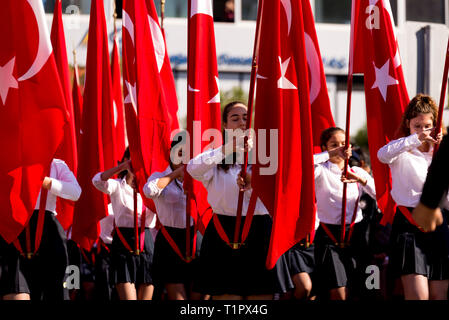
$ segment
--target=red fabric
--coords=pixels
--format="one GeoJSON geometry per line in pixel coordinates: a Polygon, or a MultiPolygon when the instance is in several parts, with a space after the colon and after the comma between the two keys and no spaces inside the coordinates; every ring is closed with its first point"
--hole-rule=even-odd
{"type": "Polygon", "coordinates": [[[75,206],[72,235],[72,239],[85,249],[89,251],[99,236],[99,221],[108,215],[106,195],[98,191],[92,184],[92,177],[97,173],[116,166],[114,153],[113,116],[113,106],[112,87],[108,43],[108,37],[104,12],[103,0],[93,0],[91,4],[88,47],[86,66],[86,77],[83,101],[83,117],[81,127],[81,146],[78,176],[78,180],[83,191],[75,206]]]}
{"type": "Polygon", "coordinates": [[[72,90],[73,104],[75,124],[75,129],[78,154],[80,150],[80,143],[81,137],[80,139],[81,125],[82,115],[83,99],[79,82],[79,74],[78,67],[75,63],[74,68],[74,73],[72,90]]]}
{"type": "Polygon", "coordinates": [[[304,28],[305,32],[304,36],[308,67],[309,67],[309,92],[311,108],[314,151],[315,154],[321,152],[320,141],[320,136],[322,131],[331,127],[335,127],[335,123],[332,115],[324,70],[315,28],[315,24],[311,7],[309,1],[301,1],[303,13],[304,28]]]}
{"type": "MultiPolygon", "coordinates": [[[[156,40],[163,38],[158,27],[150,28],[150,20],[144,0],[123,1],[123,47],[123,77],[126,126],[133,169],[136,174],[140,193],[143,194],[142,189],[148,178],[154,171],[164,171],[168,165],[170,142],[170,123],[167,104],[165,99],[161,77],[158,67],[158,59],[163,59],[156,53],[161,51],[162,42],[156,40]]],[[[154,209],[153,201],[143,196],[143,201],[148,208],[154,209]]]]}
{"type": "Polygon", "coordinates": [[[388,165],[380,163],[377,157],[378,150],[390,141],[396,138],[396,134],[399,127],[403,112],[409,101],[406,85],[404,79],[394,27],[389,1],[377,1],[372,10],[367,9],[370,5],[370,1],[366,0],[353,2],[353,12],[354,18],[351,25],[353,32],[353,57],[354,73],[364,73],[365,92],[367,116],[368,137],[372,169],[376,187],[376,195],[379,208],[384,214],[382,223],[392,223],[395,211],[395,204],[390,194],[391,186],[391,175],[388,165]],[[374,27],[369,30],[370,22],[374,27]]]}
{"type": "MultiPolygon", "coordinates": [[[[165,99],[169,114],[171,131],[173,131],[179,128],[179,124],[177,115],[178,107],[178,99],[177,99],[175,83],[166,44],[165,39],[165,33],[163,29],[162,31],[163,39],[165,51],[164,61],[160,70],[161,81],[162,81],[165,99]]],[[[149,15],[153,20],[157,24],[153,24],[154,27],[158,26],[160,29],[159,23],[159,19],[157,11],[153,0],[146,0],[146,5],[149,15]]]]}
{"type": "Polygon", "coordinates": [[[114,159],[116,163],[121,160],[123,155],[126,148],[125,133],[124,114],[121,82],[120,65],[120,60],[117,41],[117,37],[114,37],[113,47],[111,59],[111,73],[113,89],[114,109],[113,125],[114,129],[115,137],[115,159],[114,159]]]}
{"type": "MultiPolygon", "coordinates": [[[[213,18],[210,0],[205,1],[193,0],[189,0],[188,37],[188,76],[187,80],[188,84],[187,93],[187,130],[190,136],[190,155],[192,159],[206,149],[211,147],[211,141],[202,141],[201,137],[204,131],[211,128],[221,130],[221,122],[218,80],[218,71],[216,53],[213,18]],[[195,9],[201,7],[201,1],[207,10],[197,10],[195,9]],[[194,128],[194,121],[200,124],[201,128],[194,128]]],[[[206,228],[212,216],[212,210],[208,210],[210,206],[207,201],[207,192],[202,183],[193,179],[186,171],[184,178],[184,189],[187,193],[190,200],[192,209],[191,215],[195,220],[199,214],[201,218],[201,224],[206,228]]],[[[219,147],[222,143],[221,138],[220,141],[213,141],[213,147],[219,147]]]]}
{"type": "MultiPolygon", "coordinates": [[[[65,38],[62,17],[62,1],[58,0],[55,4],[51,34],[51,40],[54,52],[55,59],[60,79],[65,96],[66,108],[68,114],[69,120],[64,128],[64,138],[54,157],[63,160],[64,160],[76,178],[78,164],[77,147],[74,112],[69,72],[65,38]]],[[[57,218],[61,224],[65,231],[72,225],[74,208],[74,202],[69,200],[58,198],[56,210],[58,214],[57,218]]]]}
{"type": "Polygon", "coordinates": [[[63,128],[67,120],[64,97],[57,70],[45,19],[45,15],[41,1],[5,1],[0,12],[0,41],[1,45],[0,50],[0,118],[2,122],[0,129],[0,149],[4,153],[0,160],[0,234],[9,244],[18,236],[32,215],[45,174],[49,171],[50,165],[56,150],[63,138],[63,128]]]}
{"type": "MultiPolygon", "coordinates": [[[[255,124],[256,133],[261,129],[276,129],[278,134],[276,148],[278,152],[277,169],[274,174],[264,174],[260,171],[268,165],[261,165],[258,160],[254,167],[252,180],[253,190],[261,199],[273,218],[270,246],[266,262],[267,268],[272,269],[281,255],[307,235],[313,233],[315,222],[315,210],[312,120],[309,96],[309,70],[307,64],[304,31],[303,9],[300,2],[290,2],[291,6],[277,1],[263,1],[261,21],[258,74],[259,78],[257,82],[255,124]]],[[[267,137],[267,151],[270,148],[267,137]]]]}

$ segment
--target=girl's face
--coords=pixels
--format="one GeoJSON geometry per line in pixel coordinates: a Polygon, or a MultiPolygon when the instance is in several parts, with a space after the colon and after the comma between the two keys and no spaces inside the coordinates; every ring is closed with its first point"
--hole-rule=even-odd
{"type": "Polygon", "coordinates": [[[224,124],[224,128],[227,129],[233,129],[231,130],[239,129],[246,130],[247,112],[247,107],[242,104],[236,104],[229,112],[227,116],[227,120],[224,124]]]}
{"type": "Polygon", "coordinates": [[[327,140],[326,146],[324,151],[330,151],[337,148],[341,147],[345,145],[345,135],[343,132],[339,131],[338,131],[334,133],[328,141],[327,140]]]}
{"type": "Polygon", "coordinates": [[[408,126],[410,130],[410,134],[419,134],[423,132],[423,131],[427,129],[428,130],[433,128],[433,117],[431,113],[427,113],[423,114],[419,114],[418,116],[407,121],[407,126],[408,126]]]}

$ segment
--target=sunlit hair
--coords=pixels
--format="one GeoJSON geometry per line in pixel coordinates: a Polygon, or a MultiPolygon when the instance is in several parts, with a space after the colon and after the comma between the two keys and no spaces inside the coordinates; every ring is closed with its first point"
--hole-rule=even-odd
{"type": "Polygon", "coordinates": [[[438,108],[436,104],[432,98],[428,95],[422,94],[417,94],[409,103],[404,112],[399,129],[397,135],[399,137],[410,136],[410,129],[409,124],[410,120],[422,114],[432,114],[433,127],[435,128],[438,114],[438,108]]]}
{"type": "MultiPolygon", "coordinates": [[[[128,146],[125,151],[119,164],[122,163],[127,160],[130,159],[130,153],[129,146],[128,146]]],[[[128,171],[127,170],[123,170],[125,171],[121,171],[118,175],[118,178],[121,179],[122,179],[127,175],[128,171]]]]}
{"type": "Polygon", "coordinates": [[[335,133],[340,132],[344,134],[345,134],[345,131],[342,129],[338,127],[330,127],[330,128],[323,130],[320,137],[320,146],[322,150],[325,150],[327,145],[327,143],[332,137],[335,133]]]}

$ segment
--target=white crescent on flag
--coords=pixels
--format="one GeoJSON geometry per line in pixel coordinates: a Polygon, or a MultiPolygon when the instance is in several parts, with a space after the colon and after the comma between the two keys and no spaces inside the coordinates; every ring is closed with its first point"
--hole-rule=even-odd
{"type": "Polygon", "coordinates": [[[17,80],[24,81],[29,79],[35,75],[40,71],[47,61],[50,56],[52,51],[52,47],[48,30],[46,24],[45,15],[41,1],[27,0],[32,9],[35,16],[38,27],[39,37],[38,51],[35,59],[32,65],[28,71],[17,80]]]}
{"type": "Polygon", "coordinates": [[[286,13],[288,25],[288,35],[290,32],[291,28],[292,16],[291,1],[289,0],[281,0],[281,2],[283,6],[286,13]]]}
{"type": "Polygon", "coordinates": [[[190,18],[197,14],[204,14],[213,17],[212,1],[208,0],[191,0],[191,11],[190,18]]]}
{"type": "Polygon", "coordinates": [[[158,24],[152,17],[148,15],[149,24],[150,26],[154,49],[158,67],[158,71],[160,72],[162,68],[165,58],[165,45],[163,36],[160,28],[158,24]]]}
{"type": "Polygon", "coordinates": [[[310,104],[312,104],[315,100],[319,94],[321,89],[320,68],[320,60],[314,43],[311,37],[305,31],[304,36],[306,50],[307,62],[310,69],[311,79],[309,92],[310,98],[310,104]]]}
{"type": "Polygon", "coordinates": [[[122,14],[123,26],[130,36],[131,39],[133,44],[133,47],[135,47],[134,40],[134,26],[133,22],[125,10],[123,10],[122,14]]]}

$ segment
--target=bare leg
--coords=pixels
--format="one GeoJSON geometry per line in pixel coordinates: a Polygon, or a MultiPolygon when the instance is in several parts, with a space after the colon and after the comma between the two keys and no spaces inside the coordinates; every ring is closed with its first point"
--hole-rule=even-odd
{"type": "Polygon", "coordinates": [[[136,289],[134,283],[131,283],[127,282],[129,283],[120,283],[116,284],[116,286],[120,301],[121,300],[137,300],[137,298],[136,289]]]}
{"type": "Polygon", "coordinates": [[[448,299],[448,295],[449,280],[432,280],[434,281],[429,281],[429,290],[430,300],[446,300],[448,299]]]}
{"type": "Polygon", "coordinates": [[[185,289],[184,284],[178,283],[169,283],[171,284],[166,284],[165,286],[167,293],[167,299],[170,300],[187,300],[187,294],[185,289]]]}
{"type": "Polygon", "coordinates": [[[3,300],[30,300],[30,295],[27,293],[16,293],[14,294],[8,294],[3,296],[3,300]]]}
{"type": "Polygon", "coordinates": [[[308,273],[304,272],[302,272],[291,276],[295,286],[294,293],[295,300],[296,299],[300,300],[309,298],[312,288],[312,282],[310,277],[308,273]]]}
{"type": "Polygon", "coordinates": [[[154,291],[154,285],[150,284],[141,284],[140,286],[139,284],[137,296],[138,300],[152,300],[153,295],[154,291]]]}
{"type": "Polygon", "coordinates": [[[345,287],[338,287],[340,288],[335,288],[330,290],[330,300],[346,300],[347,296],[347,288],[345,287]]]}
{"type": "Polygon", "coordinates": [[[405,275],[401,276],[401,281],[403,286],[404,292],[404,296],[405,300],[429,300],[429,289],[427,277],[422,275],[414,274],[405,275]]]}

